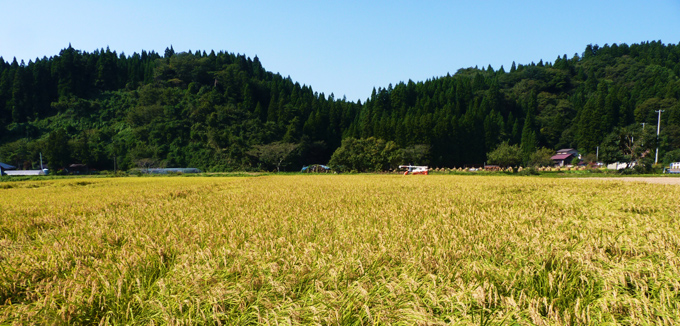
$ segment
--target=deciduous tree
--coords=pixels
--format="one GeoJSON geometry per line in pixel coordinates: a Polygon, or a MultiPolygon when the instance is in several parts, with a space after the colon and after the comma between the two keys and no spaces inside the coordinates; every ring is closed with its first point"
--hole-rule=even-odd
{"type": "Polygon", "coordinates": [[[522,162],[522,151],[518,145],[511,145],[506,141],[500,144],[497,148],[487,154],[488,163],[498,165],[502,167],[517,166],[522,162]]]}
{"type": "Polygon", "coordinates": [[[283,142],[275,142],[267,144],[261,145],[256,145],[246,153],[257,158],[261,162],[267,165],[275,165],[278,173],[280,171],[281,166],[284,166],[286,161],[297,148],[298,144],[283,142]]]}

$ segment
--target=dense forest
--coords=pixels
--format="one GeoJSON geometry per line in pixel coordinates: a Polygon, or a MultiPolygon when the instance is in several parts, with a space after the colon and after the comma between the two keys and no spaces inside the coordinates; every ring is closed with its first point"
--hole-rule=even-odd
{"type": "Polygon", "coordinates": [[[553,61],[499,67],[467,68],[450,75],[420,82],[408,81],[375,89],[366,101],[353,102],[316,92],[312,88],[266,70],[258,59],[234,53],[195,51],[177,53],[170,47],[162,54],[143,51],[130,56],[103,48],[90,53],[69,47],[52,57],[26,62],[0,58],[0,161],[25,169],[37,168],[41,153],[53,171],[79,162],[97,170],[129,169],[136,167],[195,167],[208,171],[299,169],[302,165],[329,162],[334,152],[349,153],[348,147],[361,148],[370,157],[373,151],[389,151],[392,155],[387,164],[376,163],[376,169],[402,163],[426,163],[444,168],[484,164],[487,154],[502,144],[518,145],[527,155],[540,149],[573,148],[590,155],[614,140],[622,131],[656,133],[657,111],[661,110],[660,156],[671,160],[680,147],[680,46],[655,41],[638,44],[588,45],[582,54],[559,56],[553,61]]]}

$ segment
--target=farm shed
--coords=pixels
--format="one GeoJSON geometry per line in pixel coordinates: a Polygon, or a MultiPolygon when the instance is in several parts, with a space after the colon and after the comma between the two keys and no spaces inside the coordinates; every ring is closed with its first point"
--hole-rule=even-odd
{"type": "Polygon", "coordinates": [[[89,170],[87,166],[83,164],[72,164],[65,170],[67,170],[69,174],[88,174],[89,172],[89,170]]]}
{"type": "Polygon", "coordinates": [[[5,163],[0,162],[0,168],[3,170],[12,170],[16,169],[16,167],[5,163]]]}
{"type": "Polygon", "coordinates": [[[42,169],[44,170],[3,170],[3,174],[9,176],[30,176],[45,175],[49,174],[47,169],[42,169]]]}
{"type": "Polygon", "coordinates": [[[7,174],[4,172],[8,170],[13,170],[17,168],[13,166],[5,163],[0,162],[0,176],[7,174]]]}

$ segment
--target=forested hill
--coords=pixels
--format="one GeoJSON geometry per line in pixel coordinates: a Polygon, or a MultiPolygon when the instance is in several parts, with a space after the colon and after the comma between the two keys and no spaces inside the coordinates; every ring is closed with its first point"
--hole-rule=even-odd
{"type": "Polygon", "coordinates": [[[527,153],[540,148],[577,148],[583,153],[593,153],[612,133],[639,128],[645,123],[655,130],[658,110],[663,110],[661,126],[661,156],[680,147],[680,45],[666,45],[659,41],[628,45],[589,45],[581,55],[559,56],[552,62],[541,62],[496,69],[490,67],[460,69],[455,74],[420,82],[407,81],[375,90],[366,102],[353,102],[314,92],[312,88],[266,70],[258,59],[230,53],[201,51],[176,53],[170,48],[162,55],[151,51],[129,56],[105,49],[88,53],[68,47],[55,56],[25,63],[0,59],[0,161],[24,168],[36,167],[41,151],[53,170],[77,162],[102,170],[113,170],[115,161],[122,170],[143,165],[175,167],[194,167],[216,171],[274,168],[276,162],[259,155],[265,144],[296,144],[294,153],[281,164],[294,171],[304,164],[327,162],[344,139],[380,138],[400,149],[425,148],[425,160],[433,166],[459,166],[484,163],[488,153],[504,141],[519,145],[527,153]]]}

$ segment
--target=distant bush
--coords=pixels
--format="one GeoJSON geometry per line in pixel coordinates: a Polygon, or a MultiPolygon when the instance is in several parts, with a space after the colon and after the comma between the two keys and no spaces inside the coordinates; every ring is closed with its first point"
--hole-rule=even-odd
{"type": "Polygon", "coordinates": [[[663,158],[663,164],[667,166],[671,163],[676,162],[680,162],[680,149],[675,149],[677,150],[670,151],[665,154],[663,158]]]}
{"type": "Polygon", "coordinates": [[[540,175],[540,174],[537,168],[533,167],[528,167],[530,168],[522,169],[523,170],[518,172],[518,175],[525,176],[536,175],[540,175]]]}
{"type": "Polygon", "coordinates": [[[529,161],[529,165],[535,167],[546,166],[550,166],[554,165],[554,164],[551,158],[555,152],[554,150],[542,147],[535,152],[530,155],[529,161]]]}

